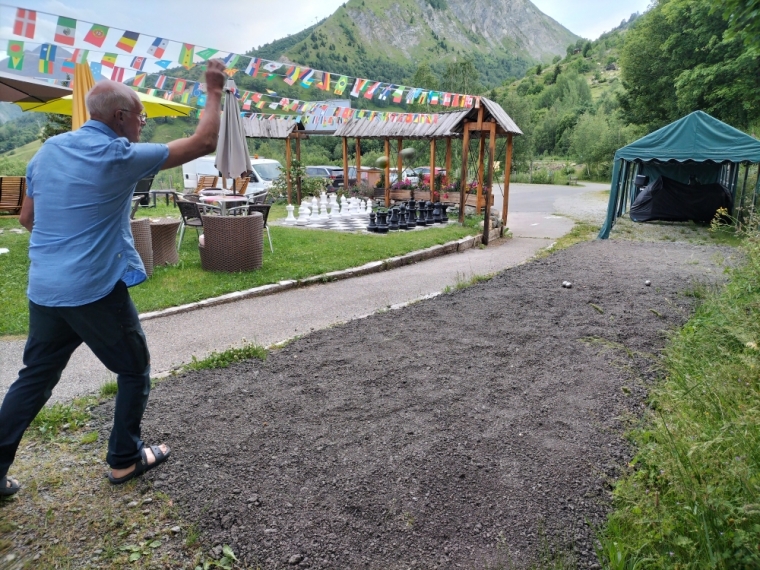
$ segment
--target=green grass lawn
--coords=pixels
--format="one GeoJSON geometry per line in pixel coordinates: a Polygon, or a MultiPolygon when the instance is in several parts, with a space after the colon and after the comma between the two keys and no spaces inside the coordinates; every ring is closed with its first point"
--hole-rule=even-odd
{"type": "Polygon", "coordinates": [[[40,140],[36,140],[27,144],[2,154],[4,156],[15,158],[28,162],[40,148],[42,144],[40,140]]]}
{"type": "MultiPolygon", "coordinates": [[[[385,234],[354,234],[274,226],[270,226],[275,252],[271,254],[265,237],[263,266],[260,270],[238,273],[214,273],[201,270],[196,233],[192,228],[187,230],[180,251],[180,263],[175,266],[155,268],[153,276],[144,283],[129,290],[139,312],[145,312],[180,305],[223,294],[289,279],[299,279],[332,271],[353,267],[476,234],[477,219],[468,220],[464,227],[457,224],[415,232],[385,234]]],[[[26,231],[20,235],[8,233],[10,228],[20,227],[16,219],[0,219],[0,228],[6,229],[0,236],[0,247],[8,248],[11,252],[0,256],[0,272],[3,276],[0,286],[0,336],[26,334],[28,316],[26,295],[27,277],[29,264],[27,255],[29,235],[26,231]]],[[[178,210],[159,201],[158,208],[141,208],[135,217],[178,216],[178,210]]],[[[275,205],[270,214],[270,220],[285,217],[285,205],[275,205]]]]}

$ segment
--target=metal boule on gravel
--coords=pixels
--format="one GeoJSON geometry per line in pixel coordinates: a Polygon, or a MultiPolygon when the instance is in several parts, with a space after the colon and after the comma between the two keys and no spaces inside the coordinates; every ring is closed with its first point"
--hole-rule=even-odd
{"type": "Polygon", "coordinates": [[[572,283],[568,281],[566,287],[566,288],[571,289],[573,285],[572,284],[572,283]]]}
{"type": "Polygon", "coordinates": [[[645,286],[651,286],[651,282],[650,280],[646,280],[645,282],[645,286]]]}

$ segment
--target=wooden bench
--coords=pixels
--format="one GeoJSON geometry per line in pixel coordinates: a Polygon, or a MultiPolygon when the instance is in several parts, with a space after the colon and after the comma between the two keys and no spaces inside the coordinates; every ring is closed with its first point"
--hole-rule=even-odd
{"type": "Polygon", "coordinates": [[[568,177],[568,185],[575,186],[579,185],[578,184],[578,177],[576,176],[571,175],[569,176],[568,177]]]}
{"type": "Polygon", "coordinates": [[[26,193],[26,178],[22,176],[2,176],[0,179],[0,211],[14,215],[19,215],[21,210],[26,193]]]}

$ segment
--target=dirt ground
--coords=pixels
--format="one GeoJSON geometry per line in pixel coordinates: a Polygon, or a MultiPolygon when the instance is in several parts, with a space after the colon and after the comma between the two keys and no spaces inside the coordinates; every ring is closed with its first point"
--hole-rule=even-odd
{"type": "MultiPolygon", "coordinates": [[[[156,488],[175,499],[188,521],[197,521],[203,541],[217,554],[226,543],[249,568],[274,569],[296,567],[343,569],[523,568],[554,552],[566,554],[581,568],[597,568],[593,536],[609,509],[609,484],[631,459],[623,432],[643,409],[647,385],[657,376],[659,356],[669,331],[684,323],[693,309],[697,287],[723,279],[722,264],[737,250],[679,243],[592,241],[507,271],[489,281],[403,308],[310,334],[270,354],[266,362],[252,361],[221,370],[195,372],[162,381],[152,393],[143,428],[147,443],[169,442],[174,452],[168,464],[146,476],[156,488]],[[561,288],[562,280],[572,281],[572,289],[561,288]]],[[[100,411],[104,431],[112,411],[106,405],[100,411]]]]}

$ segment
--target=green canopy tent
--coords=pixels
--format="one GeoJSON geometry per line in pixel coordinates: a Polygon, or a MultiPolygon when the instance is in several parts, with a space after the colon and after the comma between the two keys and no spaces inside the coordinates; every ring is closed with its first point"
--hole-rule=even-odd
{"type": "Polygon", "coordinates": [[[729,192],[734,202],[734,213],[745,203],[755,206],[760,184],[760,175],[750,197],[746,191],[749,166],[760,163],[760,141],[720,121],[701,111],[696,111],[618,150],[615,154],[610,195],[606,220],[598,235],[599,239],[607,239],[616,219],[626,213],[641,190],[634,183],[637,175],[647,176],[650,181],[664,176],[685,184],[689,182],[691,177],[696,177],[701,184],[721,183],[729,192]],[[743,185],[738,189],[739,165],[745,165],[743,185]]]}

